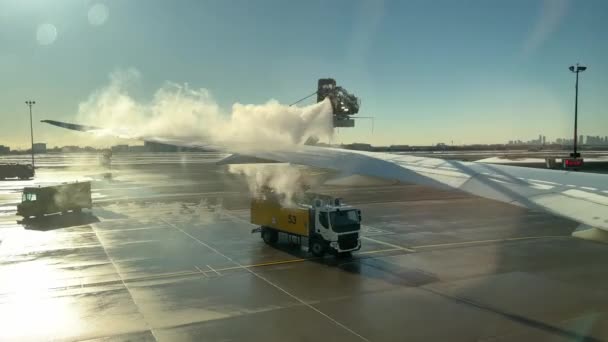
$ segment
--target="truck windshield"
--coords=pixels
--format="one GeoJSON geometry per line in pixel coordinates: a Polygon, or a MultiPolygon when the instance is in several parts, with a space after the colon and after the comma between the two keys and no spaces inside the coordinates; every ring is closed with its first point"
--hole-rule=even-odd
{"type": "Polygon", "coordinates": [[[357,210],[347,210],[345,211],[341,211],[331,212],[330,215],[331,224],[334,231],[338,232],[342,232],[357,229],[360,222],[359,223],[359,218],[357,210]]]}
{"type": "Polygon", "coordinates": [[[22,196],[22,202],[29,201],[35,201],[36,199],[36,194],[34,193],[24,193],[22,196]]]}

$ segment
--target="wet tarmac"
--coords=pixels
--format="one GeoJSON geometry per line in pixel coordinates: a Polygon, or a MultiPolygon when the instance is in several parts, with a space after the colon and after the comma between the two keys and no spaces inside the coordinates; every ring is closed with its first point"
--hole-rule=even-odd
{"type": "MultiPolygon", "coordinates": [[[[332,257],[314,258],[300,248],[283,242],[278,249],[265,245],[248,222],[248,188],[244,180],[214,163],[222,157],[216,154],[116,154],[111,179],[96,164],[96,156],[41,156],[36,181],[0,181],[0,340],[115,341],[551,341],[608,340],[608,245],[570,237],[577,223],[456,192],[439,191],[415,185],[386,183],[323,186],[325,192],[335,193],[362,209],[364,222],[363,248],[350,259],[332,257]],[[92,180],[94,203],[92,212],[52,216],[40,221],[24,221],[14,214],[23,186],[71,181],[92,180]]],[[[332,176],[323,170],[305,170],[320,182],[332,176]]]]}

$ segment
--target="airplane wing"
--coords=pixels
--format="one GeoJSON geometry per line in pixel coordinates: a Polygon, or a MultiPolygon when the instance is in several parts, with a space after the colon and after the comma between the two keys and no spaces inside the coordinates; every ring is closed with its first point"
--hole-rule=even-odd
{"type": "MultiPolygon", "coordinates": [[[[514,166],[486,164],[385,153],[368,152],[300,145],[285,147],[277,147],[270,150],[259,150],[254,147],[241,148],[237,151],[230,151],[223,147],[183,138],[136,137],[141,140],[158,142],[187,147],[214,148],[222,151],[233,152],[262,159],[338,170],[345,174],[358,174],[447,189],[457,189],[474,195],[520,206],[534,210],[547,212],[579,222],[584,226],[597,228],[608,232],[608,175],[578,172],[525,168],[514,166]]],[[[93,133],[100,130],[97,128],[48,120],[43,122],[69,129],[93,133]]],[[[119,131],[115,136],[122,136],[119,131]]]]}

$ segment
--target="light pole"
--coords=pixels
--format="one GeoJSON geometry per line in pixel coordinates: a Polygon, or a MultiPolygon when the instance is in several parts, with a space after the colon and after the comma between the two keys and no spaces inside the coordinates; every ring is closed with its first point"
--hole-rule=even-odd
{"type": "Polygon", "coordinates": [[[576,158],[580,157],[580,153],[577,153],[577,142],[578,138],[577,133],[578,99],[578,85],[579,73],[584,71],[588,68],[585,66],[580,66],[577,62],[576,66],[570,66],[569,69],[571,72],[576,73],[575,94],[575,108],[574,131],[574,135],[573,146],[574,150],[570,157],[576,158]]]}
{"type": "Polygon", "coordinates": [[[25,101],[25,102],[29,107],[30,121],[31,141],[31,152],[32,164],[32,168],[35,173],[34,151],[33,129],[32,112],[32,106],[37,102],[30,100],[25,101]]]}

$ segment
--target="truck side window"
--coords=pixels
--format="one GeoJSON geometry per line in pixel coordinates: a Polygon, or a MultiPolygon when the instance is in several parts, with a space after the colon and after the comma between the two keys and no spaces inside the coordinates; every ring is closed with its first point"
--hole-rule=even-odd
{"type": "Polygon", "coordinates": [[[36,194],[28,193],[22,195],[22,201],[35,201],[36,199],[36,194]]]}
{"type": "Polygon", "coordinates": [[[347,212],[348,218],[348,220],[354,222],[358,222],[360,221],[358,213],[354,210],[351,210],[347,212]]]}
{"type": "Polygon", "coordinates": [[[328,218],[328,213],[326,212],[320,212],[319,216],[319,220],[322,225],[327,229],[329,229],[328,218]]]}

